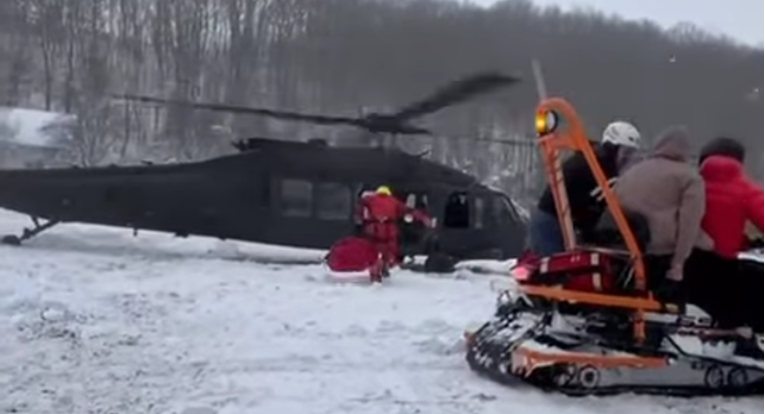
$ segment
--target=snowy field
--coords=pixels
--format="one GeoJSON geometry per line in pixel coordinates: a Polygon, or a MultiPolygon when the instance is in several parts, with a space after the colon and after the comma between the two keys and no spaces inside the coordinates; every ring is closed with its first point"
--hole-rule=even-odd
{"type": "MultiPolygon", "coordinates": [[[[395,274],[391,283],[383,287],[343,286],[323,282],[318,265],[265,265],[246,260],[260,256],[294,256],[294,251],[198,239],[180,240],[167,235],[145,233],[133,238],[131,231],[66,224],[44,234],[20,248],[0,246],[0,413],[39,414],[508,414],[524,413],[541,414],[730,414],[761,413],[762,398],[692,400],[628,396],[600,399],[571,399],[526,388],[505,389],[471,373],[464,362],[459,340],[465,327],[489,317],[495,297],[490,289],[491,277],[461,273],[461,277],[395,274]]],[[[0,210],[0,233],[17,232],[27,219],[0,210]]],[[[315,260],[322,252],[301,252],[299,258],[315,260]]]]}

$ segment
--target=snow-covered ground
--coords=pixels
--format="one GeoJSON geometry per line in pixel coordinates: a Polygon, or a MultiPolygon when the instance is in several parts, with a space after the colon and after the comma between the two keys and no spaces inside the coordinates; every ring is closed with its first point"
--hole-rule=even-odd
{"type": "MultiPolygon", "coordinates": [[[[297,253],[288,249],[271,249],[199,239],[179,240],[167,235],[145,233],[134,238],[130,231],[69,224],[52,230],[20,248],[0,246],[0,413],[39,414],[343,414],[509,414],[513,413],[556,414],[738,414],[762,412],[762,398],[690,400],[629,396],[601,399],[571,399],[526,388],[507,389],[472,374],[464,363],[459,341],[466,326],[483,320],[491,313],[495,297],[490,289],[491,277],[461,273],[462,277],[431,277],[407,273],[395,274],[389,286],[376,287],[332,285],[323,281],[318,265],[265,265],[242,259],[279,254],[285,257],[297,253]]],[[[26,221],[21,217],[0,211],[0,233],[16,232],[26,221]]],[[[301,252],[305,259],[315,259],[322,252],[301,252]]]]}

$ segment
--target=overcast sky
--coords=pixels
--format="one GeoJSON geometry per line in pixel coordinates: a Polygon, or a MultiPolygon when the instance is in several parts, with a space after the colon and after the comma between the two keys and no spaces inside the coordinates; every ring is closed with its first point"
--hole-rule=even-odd
{"type": "MultiPolygon", "coordinates": [[[[752,44],[760,44],[763,40],[764,0],[533,0],[536,4],[545,5],[558,4],[565,8],[579,5],[592,7],[607,13],[614,13],[628,19],[641,19],[646,18],[654,21],[663,26],[668,27],[682,21],[692,22],[703,28],[714,32],[726,34],[741,41],[752,44]]],[[[472,0],[476,3],[487,5],[492,4],[496,0],[472,0]]]]}

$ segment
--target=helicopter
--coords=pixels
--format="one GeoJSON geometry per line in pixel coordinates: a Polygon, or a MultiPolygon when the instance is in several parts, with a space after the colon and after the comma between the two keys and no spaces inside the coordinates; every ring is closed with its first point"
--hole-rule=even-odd
{"type": "MultiPolygon", "coordinates": [[[[16,235],[2,237],[3,244],[18,245],[60,223],[75,222],[172,233],[178,237],[199,236],[312,249],[329,249],[334,242],[358,230],[354,215],[357,201],[363,193],[382,185],[390,186],[396,196],[410,206],[427,212],[437,223],[434,229],[417,228],[418,224],[403,219],[401,249],[405,256],[427,256],[430,263],[452,263],[467,259],[503,259],[515,257],[523,251],[526,238],[525,219],[512,199],[502,192],[482,184],[475,177],[431,160],[390,147],[332,146],[326,140],[314,139],[304,142],[255,137],[233,142],[236,153],[202,161],[188,163],[32,170],[0,170],[0,207],[28,215],[32,218],[33,226],[16,235]]],[[[392,114],[369,114],[359,118],[323,116],[267,109],[173,100],[147,96],[120,94],[113,98],[150,104],[184,106],[188,108],[265,116],[290,121],[308,122],[325,125],[350,125],[376,135],[429,135],[431,131],[414,125],[412,121],[480,94],[519,82],[519,78],[493,73],[479,73],[453,82],[439,89],[433,94],[392,114]]]]}

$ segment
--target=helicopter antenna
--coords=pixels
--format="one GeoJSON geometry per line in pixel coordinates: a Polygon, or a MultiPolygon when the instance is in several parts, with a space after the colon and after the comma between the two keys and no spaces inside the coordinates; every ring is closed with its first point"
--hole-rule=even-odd
{"type": "Polygon", "coordinates": [[[540,62],[536,59],[533,59],[531,63],[533,76],[534,76],[535,83],[539,100],[541,102],[548,98],[547,86],[544,78],[540,62]]]}

